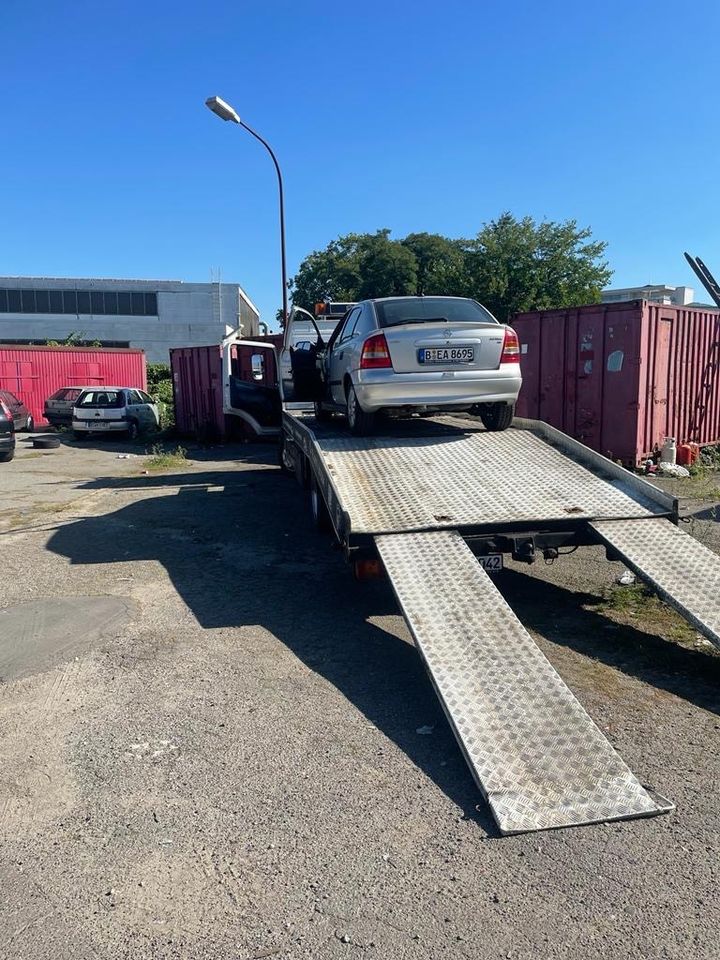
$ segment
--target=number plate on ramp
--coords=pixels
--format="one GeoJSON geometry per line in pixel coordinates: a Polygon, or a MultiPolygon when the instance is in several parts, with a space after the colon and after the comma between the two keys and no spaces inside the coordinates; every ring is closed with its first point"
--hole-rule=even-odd
{"type": "Polygon", "coordinates": [[[481,567],[488,573],[495,573],[501,571],[503,568],[503,554],[490,554],[483,556],[478,556],[477,559],[481,567]]]}

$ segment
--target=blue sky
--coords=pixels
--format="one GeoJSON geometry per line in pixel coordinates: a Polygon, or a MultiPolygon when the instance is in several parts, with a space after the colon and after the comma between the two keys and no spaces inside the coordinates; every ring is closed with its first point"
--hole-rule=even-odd
{"type": "Polygon", "coordinates": [[[220,94],[274,145],[285,174],[289,273],[293,273],[304,255],[343,233],[390,227],[396,237],[422,230],[469,237],[504,210],[550,219],[574,218],[608,243],[615,286],[647,282],[688,283],[707,299],[681,256],[684,248],[698,254],[720,275],[720,134],[717,119],[718,79],[712,51],[720,26],[720,6],[713,0],[682,5],[658,2],[444,2],[190,2],[186,0],[3,0],[0,11],[2,107],[0,274],[206,279],[219,267],[225,281],[240,282],[270,321],[280,303],[276,181],[270,159],[248,133],[211,115],[202,104],[208,95],[220,94]]]}

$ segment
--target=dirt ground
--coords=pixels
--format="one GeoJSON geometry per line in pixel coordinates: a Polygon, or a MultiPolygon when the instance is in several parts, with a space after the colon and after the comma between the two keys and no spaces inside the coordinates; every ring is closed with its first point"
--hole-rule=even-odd
{"type": "MultiPolygon", "coordinates": [[[[41,453],[22,450],[0,473],[0,957],[40,960],[107,958],[435,958],[713,958],[717,958],[720,785],[720,658],[691,629],[641,589],[615,586],[622,569],[597,548],[582,550],[551,565],[509,566],[497,585],[560,673],[639,778],[678,806],[667,816],[501,839],[458,750],[386,582],[357,584],[330,541],[313,530],[302,490],[276,468],[274,448],[261,445],[190,451],[188,466],[147,474],[141,448],[109,441],[41,453]]],[[[713,478],[705,491],[689,484],[688,529],[718,550],[713,478]]]]}

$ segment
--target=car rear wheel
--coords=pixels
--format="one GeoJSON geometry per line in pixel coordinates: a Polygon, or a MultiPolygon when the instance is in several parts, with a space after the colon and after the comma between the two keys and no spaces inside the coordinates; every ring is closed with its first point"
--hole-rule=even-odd
{"type": "Polygon", "coordinates": [[[483,424],[488,431],[502,431],[506,429],[511,425],[514,415],[514,405],[503,403],[478,404],[478,412],[483,424]]]}
{"type": "Polygon", "coordinates": [[[127,432],[127,436],[130,441],[134,441],[138,439],[140,431],[138,422],[134,420],[130,420],[128,424],[127,432]]]}
{"type": "Polygon", "coordinates": [[[347,417],[348,424],[351,434],[358,436],[367,436],[373,432],[375,424],[375,413],[364,411],[360,405],[353,385],[349,384],[346,389],[347,417]]]}

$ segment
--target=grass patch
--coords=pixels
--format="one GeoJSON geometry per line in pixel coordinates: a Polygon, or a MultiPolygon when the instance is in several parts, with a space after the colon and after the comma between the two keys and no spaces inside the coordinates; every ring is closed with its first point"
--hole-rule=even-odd
{"type": "Polygon", "coordinates": [[[187,466],[189,462],[186,456],[186,449],[181,446],[177,446],[171,450],[166,450],[160,445],[156,444],[152,448],[150,457],[145,462],[146,469],[151,470],[161,470],[170,469],[187,466]]]}
{"type": "Polygon", "coordinates": [[[686,647],[695,647],[697,643],[697,632],[673,609],[667,605],[651,590],[643,584],[637,583],[629,586],[614,585],[606,589],[602,600],[594,607],[595,611],[601,613],[617,623],[629,625],[650,633],[662,636],[686,647]]]}

